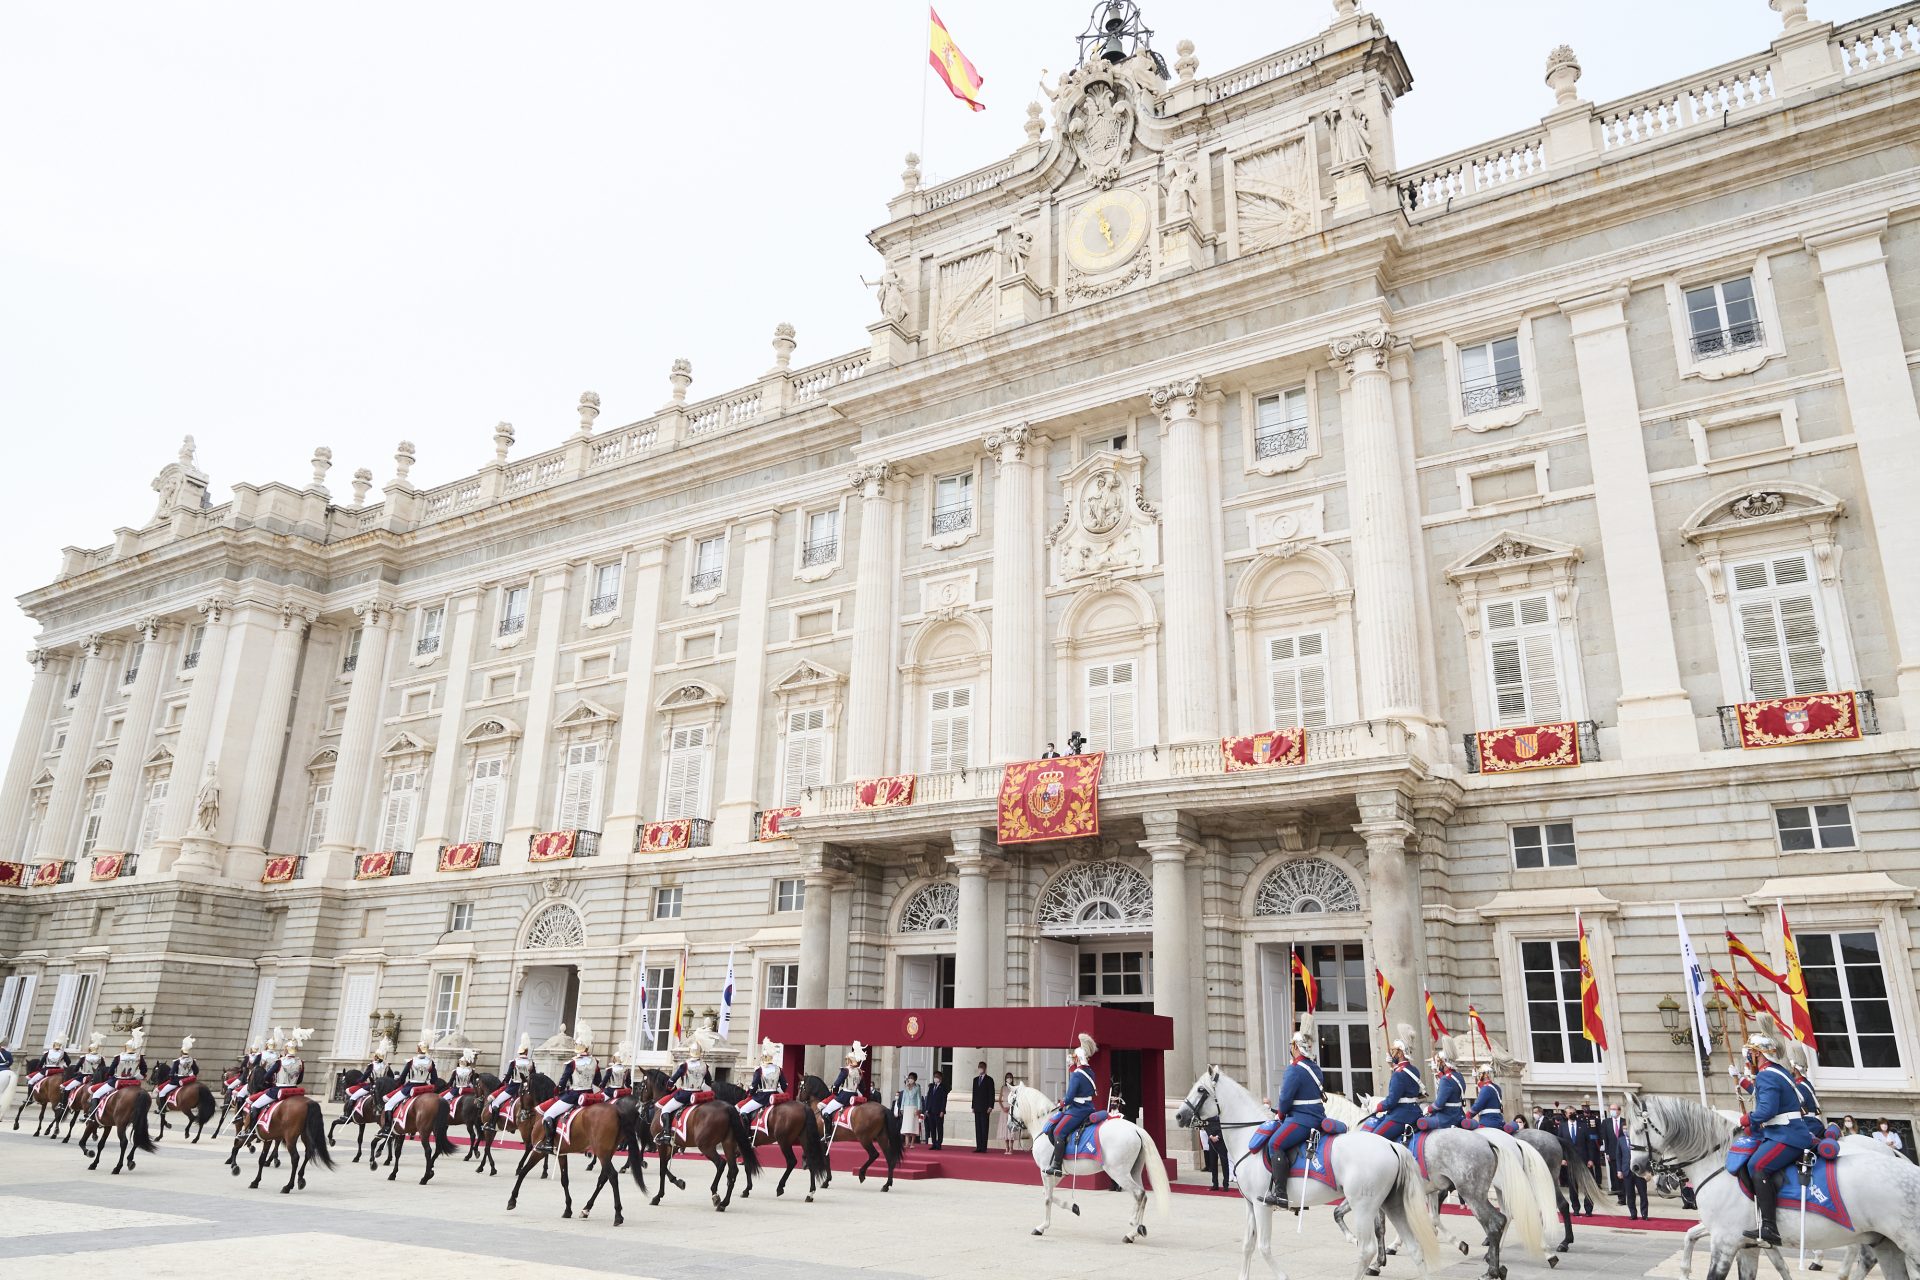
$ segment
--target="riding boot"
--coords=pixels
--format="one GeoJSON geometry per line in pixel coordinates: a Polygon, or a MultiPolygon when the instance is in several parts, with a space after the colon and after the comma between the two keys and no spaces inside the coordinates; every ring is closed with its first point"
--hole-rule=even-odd
{"type": "Polygon", "coordinates": [[[1285,1209],[1290,1207],[1286,1192],[1287,1174],[1283,1167],[1275,1170],[1271,1178],[1268,1191],[1262,1198],[1262,1202],[1270,1206],[1285,1209]]]}
{"type": "Polygon", "coordinates": [[[557,1118],[548,1117],[544,1119],[544,1130],[542,1139],[536,1149],[539,1154],[553,1154],[557,1141],[557,1118]]]}
{"type": "Polygon", "coordinates": [[[1776,1247],[1782,1243],[1777,1227],[1777,1208],[1778,1182],[1776,1176],[1769,1174],[1754,1178],[1755,1201],[1760,1217],[1760,1227],[1744,1232],[1745,1239],[1776,1247]]]}

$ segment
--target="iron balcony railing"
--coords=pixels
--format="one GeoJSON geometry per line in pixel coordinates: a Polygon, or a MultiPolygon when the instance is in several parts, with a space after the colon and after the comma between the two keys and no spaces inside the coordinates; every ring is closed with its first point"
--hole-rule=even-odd
{"type": "Polygon", "coordinates": [[[599,616],[613,613],[617,610],[619,602],[619,595],[615,593],[594,596],[589,603],[589,616],[599,616]]]}
{"type": "Polygon", "coordinates": [[[1740,321],[1724,329],[1695,332],[1690,337],[1692,355],[1698,360],[1730,354],[1761,345],[1764,341],[1763,325],[1757,320],[1740,321]]]}
{"type": "Polygon", "coordinates": [[[81,682],[76,680],[70,684],[67,695],[69,699],[77,698],[81,688],[81,682]]]}
{"type": "MultiPolygon", "coordinates": [[[[1723,744],[1726,749],[1736,749],[1742,746],[1739,725],[1739,704],[1728,704],[1717,708],[1723,744]]],[[[1861,735],[1866,736],[1877,735],[1881,732],[1877,717],[1877,710],[1873,693],[1865,690],[1853,691],[1857,704],[1861,735]]]]}
{"type": "Polygon", "coordinates": [[[1265,459],[1305,450],[1309,445],[1309,431],[1305,419],[1279,423],[1262,429],[1255,436],[1255,454],[1257,459],[1265,459]]]}
{"type": "Polygon", "coordinates": [[[392,864],[388,873],[390,877],[406,875],[410,874],[413,856],[413,850],[379,851],[357,855],[355,861],[356,877],[361,873],[368,859],[379,857],[384,852],[391,852],[392,864]]]}
{"type": "Polygon", "coordinates": [[[423,656],[439,652],[441,645],[441,636],[437,634],[431,634],[420,638],[416,643],[415,651],[417,656],[423,656]]]}
{"type": "Polygon", "coordinates": [[[498,635],[503,636],[518,634],[525,629],[527,619],[525,614],[511,614],[501,618],[498,627],[498,635]]]}
{"type": "Polygon", "coordinates": [[[139,674],[139,667],[131,667],[124,673],[122,681],[123,685],[131,685],[136,681],[139,674]]]}
{"type": "Polygon", "coordinates": [[[138,873],[139,854],[128,854],[122,863],[117,879],[131,878],[138,873]]]}
{"type": "Polygon", "coordinates": [[[342,670],[343,674],[349,674],[354,673],[357,669],[359,655],[356,653],[349,653],[344,658],[342,664],[342,670]]]}
{"type": "Polygon", "coordinates": [[[308,855],[302,854],[293,857],[293,868],[291,873],[286,879],[290,881],[303,880],[308,861],[308,855]]]}
{"type": "Polygon", "coordinates": [[[694,592],[700,592],[718,589],[722,585],[723,571],[719,569],[713,569],[694,573],[691,577],[690,584],[690,590],[694,592]]]}
{"type": "Polygon", "coordinates": [[[1468,415],[1491,411],[1525,401],[1526,391],[1524,376],[1517,373],[1483,379],[1462,386],[1462,411],[1468,415]]]}
{"type": "Polygon", "coordinates": [[[197,668],[200,660],[200,652],[196,650],[184,655],[181,665],[183,670],[191,670],[197,668]]]}
{"type": "MultiPolygon", "coordinates": [[[[1584,764],[1596,761],[1601,758],[1598,747],[1596,722],[1590,720],[1576,721],[1580,762],[1584,764]]],[[[1479,773],[1478,733],[1467,733],[1462,735],[1468,772],[1479,773]]]]}
{"type": "MultiPolygon", "coordinates": [[[[710,819],[700,818],[686,819],[689,824],[688,848],[703,847],[711,847],[712,823],[710,819]]],[[[644,852],[644,836],[646,823],[635,828],[633,843],[633,850],[636,854],[644,852]]]]}
{"type": "Polygon", "coordinates": [[[62,864],[57,883],[62,885],[71,884],[74,878],[76,861],[68,860],[62,864]]]}
{"type": "MultiPolygon", "coordinates": [[[[575,829],[572,849],[568,857],[577,859],[597,856],[600,851],[601,833],[597,831],[581,830],[575,829]]],[[[535,833],[528,836],[528,849],[530,858],[537,842],[543,833],[535,833]]]]}
{"type": "Polygon", "coordinates": [[[493,867],[499,865],[502,851],[502,841],[483,841],[477,867],[493,867]]]}
{"type": "Polygon", "coordinates": [[[838,538],[834,537],[815,540],[805,544],[802,554],[803,567],[813,567],[832,563],[837,559],[839,551],[838,538]]]}
{"type": "Polygon", "coordinates": [[[937,535],[971,528],[973,521],[973,507],[970,500],[936,507],[932,516],[932,532],[937,535]]]}

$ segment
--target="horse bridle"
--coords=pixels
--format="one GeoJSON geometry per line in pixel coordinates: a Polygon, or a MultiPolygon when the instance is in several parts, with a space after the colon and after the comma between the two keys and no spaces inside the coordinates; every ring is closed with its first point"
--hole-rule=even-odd
{"type": "Polygon", "coordinates": [[[1222,1128],[1235,1128],[1256,1127],[1266,1121],[1255,1120],[1231,1122],[1225,1121],[1221,1115],[1216,1095],[1203,1084],[1196,1084],[1195,1089],[1201,1096],[1200,1107],[1193,1108],[1195,1121],[1199,1122],[1205,1119],[1200,1109],[1209,1103],[1213,1104],[1216,1120],[1222,1128]]]}
{"type": "MultiPolygon", "coordinates": [[[[1644,1147],[1648,1170],[1663,1180],[1673,1180],[1684,1186],[1690,1179],[1686,1166],[1694,1160],[1704,1157],[1705,1153],[1683,1159],[1678,1156],[1666,1158],[1657,1155],[1653,1146],[1649,1144],[1644,1147]]],[[[1645,1129],[1657,1140],[1664,1142],[1665,1135],[1637,1095],[1631,1099],[1645,1129]]],[[[1693,1186],[1696,1196],[1703,1187],[1725,1170],[1723,1166],[1715,1169],[1693,1186]]]]}

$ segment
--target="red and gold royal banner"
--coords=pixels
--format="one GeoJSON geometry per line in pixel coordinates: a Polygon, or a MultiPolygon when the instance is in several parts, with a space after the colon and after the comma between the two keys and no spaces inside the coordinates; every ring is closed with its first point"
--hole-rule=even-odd
{"type": "Polygon", "coordinates": [[[355,880],[370,880],[390,877],[393,872],[396,856],[392,851],[365,853],[356,859],[355,880]]]}
{"type": "Polygon", "coordinates": [[[1306,758],[1306,735],[1303,729],[1287,729],[1253,735],[1223,739],[1221,743],[1223,769],[1227,772],[1243,771],[1303,764],[1306,758]]]}
{"type": "Polygon", "coordinates": [[[10,861],[0,861],[0,888],[24,888],[28,881],[28,865],[22,862],[10,861]]]}
{"type": "Polygon", "coordinates": [[[860,809],[872,809],[904,806],[912,803],[917,775],[898,775],[867,780],[856,783],[856,807],[860,809]]]}
{"type": "Polygon", "coordinates": [[[1013,763],[1005,766],[998,804],[997,842],[1008,844],[1080,838],[1099,835],[1098,784],[1105,753],[1013,763]]]}
{"type": "Polygon", "coordinates": [[[644,823],[641,836],[641,851],[661,853],[686,850],[690,847],[691,833],[691,820],[685,818],[644,823]]]}
{"type": "Polygon", "coordinates": [[[33,882],[35,887],[53,886],[58,884],[65,864],[61,861],[57,861],[40,864],[34,875],[33,882]]]}
{"type": "Polygon", "coordinates": [[[785,828],[789,822],[800,815],[800,806],[788,806],[759,811],[755,839],[759,841],[792,840],[794,836],[785,828]]]}
{"type": "Polygon", "coordinates": [[[1856,693],[1845,691],[1775,699],[1736,705],[1736,713],[1741,746],[1748,749],[1789,745],[1806,742],[1858,740],[1862,735],[1856,693]]]}
{"type": "Polygon", "coordinates": [[[482,845],[476,842],[444,846],[441,850],[438,861],[438,870],[445,872],[452,872],[472,870],[478,866],[482,852],[482,845]]]}
{"type": "Polygon", "coordinates": [[[275,884],[291,882],[299,865],[297,856],[275,856],[266,861],[261,880],[262,884],[275,884]]]}
{"type": "Polygon", "coordinates": [[[1544,725],[1515,727],[1483,731],[1476,734],[1475,746],[1479,773],[1486,774],[1538,769],[1573,767],[1582,763],[1577,724],[1571,722],[1544,725]]]}
{"type": "Polygon", "coordinates": [[[539,863],[572,858],[575,850],[576,832],[572,830],[546,832],[535,836],[530,845],[529,862],[539,863]]]}
{"type": "Polygon", "coordinates": [[[90,879],[95,882],[102,882],[115,880],[120,876],[126,860],[124,854],[115,853],[93,857],[90,868],[90,879]]]}

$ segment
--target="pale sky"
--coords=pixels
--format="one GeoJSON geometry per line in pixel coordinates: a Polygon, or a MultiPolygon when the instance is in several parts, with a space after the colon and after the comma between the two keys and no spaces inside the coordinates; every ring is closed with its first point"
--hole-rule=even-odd
{"type": "MultiPolygon", "coordinates": [[[[600,392],[603,429],[646,416],[666,398],[672,358],[692,359],[696,399],[748,384],[770,365],[774,324],[797,326],[797,365],[862,348],[876,308],[857,278],[878,268],[864,237],[898,189],[903,153],[919,147],[925,82],[927,180],[949,179],[1014,151],[1040,72],[1070,66],[1093,0],[943,0],[941,18],[985,78],[986,112],[971,114],[930,77],[921,0],[741,0],[713,3],[128,3],[10,5],[0,42],[0,417],[11,452],[0,478],[0,596],[51,583],[64,545],[102,546],[153,515],[152,479],[190,432],[221,503],[235,480],[305,483],[314,446],[333,448],[332,494],[346,502],[356,467],[388,480],[398,440],[416,442],[415,484],[430,488],[489,461],[496,421],[516,425],[516,457],[552,447],[573,429],[579,392],[600,392]]],[[[1533,124],[1552,102],[1541,76],[1547,51],[1567,41],[1583,62],[1582,95],[1600,103],[1763,50],[1780,26],[1765,0],[1367,0],[1400,43],[1416,82],[1394,117],[1399,160],[1413,164],[1533,124]]],[[[1144,0],[1145,17],[1170,65],[1179,39],[1194,39],[1204,76],[1308,38],[1329,22],[1331,0],[1144,0]]],[[[9,749],[28,685],[33,623],[0,607],[0,741],[9,749]]],[[[1813,17],[1842,23],[1882,7],[1875,0],[1813,0],[1813,17]]]]}

